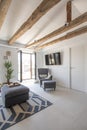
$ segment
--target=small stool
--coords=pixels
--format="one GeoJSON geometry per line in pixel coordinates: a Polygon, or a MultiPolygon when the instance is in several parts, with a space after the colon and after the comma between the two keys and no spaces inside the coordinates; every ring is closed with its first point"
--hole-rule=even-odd
{"type": "Polygon", "coordinates": [[[8,85],[4,85],[1,89],[1,95],[3,102],[5,106],[6,107],[10,107],[16,104],[18,104],[24,102],[29,99],[29,88],[25,87],[26,86],[21,85],[14,87],[9,87],[8,85]]]}
{"type": "Polygon", "coordinates": [[[54,88],[55,91],[56,85],[56,81],[50,80],[47,81],[43,81],[43,86],[45,91],[46,88],[54,88]]]}

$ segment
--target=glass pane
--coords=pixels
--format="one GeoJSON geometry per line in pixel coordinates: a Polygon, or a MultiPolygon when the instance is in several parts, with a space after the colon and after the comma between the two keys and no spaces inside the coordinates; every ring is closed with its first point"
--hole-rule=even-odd
{"type": "Polygon", "coordinates": [[[20,82],[20,52],[18,52],[18,79],[20,82]]]}
{"type": "Polygon", "coordinates": [[[18,79],[19,81],[27,79],[33,79],[31,78],[35,79],[35,54],[28,53],[18,52],[18,79]]]}
{"type": "Polygon", "coordinates": [[[32,54],[32,78],[36,79],[35,78],[35,54],[32,54]]]}
{"type": "Polygon", "coordinates": [[[30,54],[24,53],[23,52],[22,59],[22,79],[30,79],[31,78],[30,65],[30,54]]]}

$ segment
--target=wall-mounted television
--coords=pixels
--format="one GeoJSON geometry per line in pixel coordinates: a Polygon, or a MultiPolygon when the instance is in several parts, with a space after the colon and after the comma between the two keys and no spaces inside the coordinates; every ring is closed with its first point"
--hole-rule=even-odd
{"type": "Polygon", "coordinates": [[[61,63],[61,56],[60,52],[55,52],[57,53],[53,53],[45,55],[45,64],[48,65],[60,65],[61,63]]]}

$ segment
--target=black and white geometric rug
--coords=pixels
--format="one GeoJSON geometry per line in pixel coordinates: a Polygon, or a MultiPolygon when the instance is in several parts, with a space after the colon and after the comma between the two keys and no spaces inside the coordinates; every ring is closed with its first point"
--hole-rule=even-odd
{"type": "Polygon", "coordinates": [[[52,105],[52,103],[40,96],[32,92],[29,93],[30,97],[28,101],[24,103],[18,104],[10,108],[7,108],[3,107],[1,96],[0,97],[0,130],[4,130],[13,125],[25,119],[26,118],[27,118],[36,113],[46,108],[51,105],[52,105]]]}

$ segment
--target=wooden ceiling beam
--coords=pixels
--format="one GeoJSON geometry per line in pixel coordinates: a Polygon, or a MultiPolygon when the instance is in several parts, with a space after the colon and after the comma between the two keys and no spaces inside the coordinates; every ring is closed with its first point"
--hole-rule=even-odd
{"type": "Polygon", "coordinates": [[[40,39],[30,44],[28,44],[24,47],[29,48],[33,46],[38,44],[39,43],[45,42],[45,41],[50,39],[51,38],[61,34],[75,27],[76,27],[81,24],[85,22],[87,22],[87,12],[85,12],[85,13],[76,18],[70,22],[68,26],[65,26],[65,25],[59,28],[51,33],[40,39]]]}
{"type": "Polygon", "coordinates": [[[78,36],[82,34],[87,33],[87,25],[85,26],[80,28],[68,33],[65,35],[59,38],[45,44],[38,47],[37,48],[37,49],[41,49],[46,47],[57,43],[64,40],[70,39],[74,37],[78,36]]]}
{"type": "Polygon", "coordinates": [[[11,3],[11,0],[0,0],[0,30],[2,26],[2,24],[3,24],[8,10],[11,3]]]}
{"type": "Polygon", "coordinates": [[[72,19],[72,1],[68,1],[67,4],[66,8],[67,18],[67,23],[70,23],[72,19]]]}
{"type": "Polygon", "coordinates": [[[40,18],[44,15],[54,6],[62,0],[43,0],[42,2],[36,9],[28,19],[17,31],[8,42],[10,44],[11,44],[17,40],[15,39],[18,39],[20,37],[34,25],[40,18]]]}

